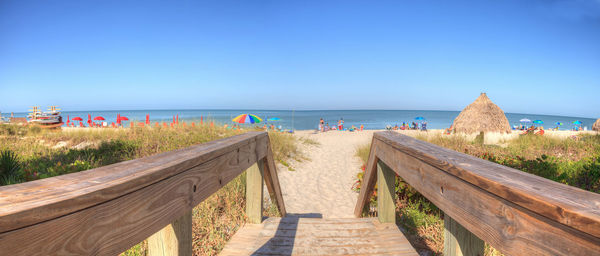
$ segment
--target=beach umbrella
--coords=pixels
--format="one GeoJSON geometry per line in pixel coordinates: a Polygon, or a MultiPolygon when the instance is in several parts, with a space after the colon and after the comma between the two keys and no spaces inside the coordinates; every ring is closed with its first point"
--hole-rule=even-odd
{"type": "Polygon", "coordinates": [[[122,116],[119,114],[117,118],[117,124],[120,125],[122,121],[129,121],[129,119],[127,117],[123,116],[122,116]]]}
{"type": "Polygon", "coordinates": [[[523,123],[527,123],[531,122],[531,120],[526,118],[524,118],[519,121],[519,122],[523,123]]]}
{"type": "Polygon", "coordinates": [[[72,119],[70,120],[77,121],[82,121],[84,120],[80,117],[75,117],[72,119]]]}
{"type": "Polygon", "coordinates": [[[275,117],[274,118],[270,118],[266,120],[268,121],[279,121],[282,119],[275,117]]]}
{"type": "Polygon", "coordinates": [[[577,120],[572,123],[576,125],[580,125],[583,123],[581,121],[577,120]]]}
{"type": "Polygon", "coordinates": [[[417,117],[416,116],[415,120],[420,121],[421,120],[425,120],[425,118],[423,117],[419,117],[421,116],[417,117]]]}
{"type": "Polygon", "coordinates": [[[93,120],[98,121],[103,121],[106,119],[101,116],[96,116],[98,117],[94,117],[93,120]]]}
{"type": "Polygon", "coordinates": [[[536,120],[534,121],[533,122],[533,123],[537,124],[541,124],[545,123],[541,120],[536,120]]]}
{"type": "Polygon", "coordinates": [[[559,126],[564,124],[561,122],[556,122],[555,124],[559,126]]]}
{"type": "Polygon", "coordinates": [[[258,123],[262,122],[262,119],[255,115],[251,114],[242,114],[232,119],[233,122],[244,124],[242,123],[258,123]]]}

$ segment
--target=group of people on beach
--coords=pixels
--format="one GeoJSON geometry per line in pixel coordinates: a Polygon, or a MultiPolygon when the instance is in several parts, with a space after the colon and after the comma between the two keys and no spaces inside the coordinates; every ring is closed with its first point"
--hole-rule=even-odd
{"type": "Polygon", "coordinates": [[[408,123],[404,122],[403,122],[401,126],[397,126],[399,125],[397,124],[393,127],[389,125],[386,126],[386,130],[416,130],[427,131],[427,122],[425,121],[418,123],[413,121],[410,125],[408,123]]]}
{"type": "Polygon", "coordinates": [[[345,119],[341,118],[337,121],[337,127],[336,125],[332,125],[330,126],[328,122],[325,122],[323,118],[320,118],[318,131],[323,132],[332,131],[330,130],[345,131],[352,131],[350,132],[357,131],[361,131],[364,129],[364,125],[361,124],[359,128],[353,125],[349,128],[344,128],[344,120],[345,119]]]}

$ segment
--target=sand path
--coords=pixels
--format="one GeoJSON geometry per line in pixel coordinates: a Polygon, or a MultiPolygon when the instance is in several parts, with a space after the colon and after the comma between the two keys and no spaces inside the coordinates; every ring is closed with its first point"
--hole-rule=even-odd
{"type": "Polygon", "coordinates": [[[318,146],[301,144],[302,150],[309,159],[293,165],[296,171],[291,171],[280,165],[279,177],[287,213],[304,214],[319,214],[324,218],[354,218],[353,212],[358,196],[351,188],[356,180],[356,175],[360,170],[361,162],[359,158],[355,156],[356,147],[371,142],[373,131],[353,132],[340,132],[334,131],[316,134],[312,131],[298,131],[295,136],[309,138],[320,143],[318,146]]]}

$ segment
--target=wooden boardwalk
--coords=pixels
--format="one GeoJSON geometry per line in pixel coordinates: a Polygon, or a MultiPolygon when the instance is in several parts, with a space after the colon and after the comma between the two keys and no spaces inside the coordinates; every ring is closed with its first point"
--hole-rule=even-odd
{"type": "Polygon", "coordinates": [[[447,149],[392,132],[378,132],[374,134],[370,153],[354,213],[357,218],[324,218],[320,213],[288,214],[284,202],[269,138],[267,132],[250,132],[243,134],[182,149],[85,171],[18,184],[0,187],[0,255],[22,256],[44,255],[116,255],[147,239],[149,256],[193,256],[192,209],[242,173],[246,171],[246,211],[249,222],[237,232],[225,247],[220,255],[418,255],[396,225],[395,184],[396,174],[444,212],[444,256],[484,255],[484,242],[506,255],[600,255],[600,195],[447,149]],[[263,218],[263,190],[265,186],[283,218],[263,218]],[[377,218],[358,218],[368,206],[377,183],[377,218]]]}
{"type": "Polygon", "coordinates": [[[375,218],[358,218],[336,219],[308,218],[293,216],[289,215],[285,218],[268,218],[260,224],[247,224],[238,231],[228,243],[220,255],[314,255],[418,255],[405,237],[395,224],[387,223],[381,223],[375,218]]]}

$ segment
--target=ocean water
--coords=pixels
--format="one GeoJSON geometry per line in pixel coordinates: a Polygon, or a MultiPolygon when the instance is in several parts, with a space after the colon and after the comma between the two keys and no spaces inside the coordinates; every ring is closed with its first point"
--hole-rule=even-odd
{"type": "MultiPolygon", "coordinates": [[[[404,122],[412,122],[417,117],[424,117],[428,124],[428,129],[441,129],[449,127],[460,112],[456,111],[386,110],[312,110],[308,111],[268,110],[124,110],[120,111],[62,111],[63,119],[77,117],[83,118],[85,122],[89,113],[92,117],[103,116],[108,123],[116,121],[117,113],[127,117],[133,121],[144,121],[148,113],[152,122],[171,122],[174,115],[179,115],[180,119],[191,122],[198,122],[202,116],[206,120],[212,120],[219,124],[232,123],[231,119],[240,114],[249,113],[257,115],[264,119],[278,117],[281,121],[269,122],[286,129],[304,130],[317,129],[320,117],[331,125],[336,125],[340,118],[344,119],[345,127],[364,125],[364,129],[384,129],[388,125],[400,125],[404,122]]],[[[525,118],[544,121],[544,128],[554,128],[556,122],[562,122],[561,130],[569,130],[576,126],[572,123],[577,120],[582,121],[582,126],[591,129],[595,119],[578,117],[527,114],[505,113],[511,125],[520,125],[519,120],[525,118]]],[[[28,113],[15,113],[15,116],[24,117],[28,113]]],[[[4,117],[9,113],[2,113],[4,117]]]]}

